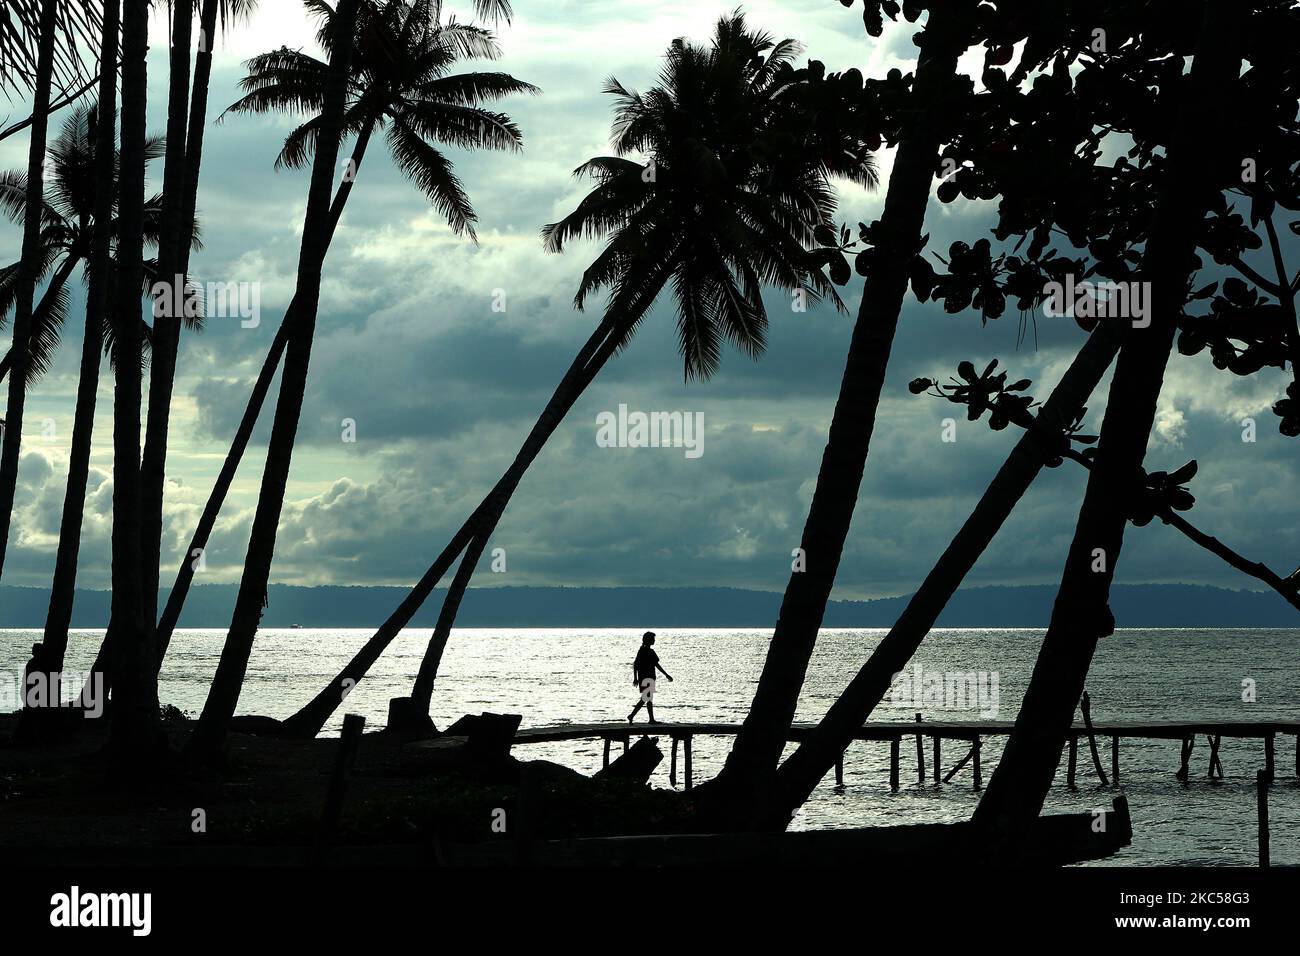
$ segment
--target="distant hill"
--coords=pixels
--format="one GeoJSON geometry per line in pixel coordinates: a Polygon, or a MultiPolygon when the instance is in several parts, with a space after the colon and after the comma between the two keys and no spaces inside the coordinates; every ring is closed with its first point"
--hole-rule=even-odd
{"type": "MultiPolygon", "coordinates": [[[[470,627],[772,627],[782,598],[779,593],[727,588],[604,588],[504,587],[470,589],[458,617],[458,625],[470,627]]],[[[1116,585],[1111,605],[1120,627],[1300,627],[1300,615],[1276,594],[1184,584],[1116,585]]],[[[264,626],[377,627],[407,593],[405,588],[367,587],[302,587],[271,585],[264,626]]],[[[1054,586],[975,587],[958,592],[940,618],[939,627],[1041,627],[1047,624],[1056,590],[1054,586]]],[[[899,597],[864,601],[832,601],[824,621],[827,627],[887,627],[893,623],[908,599],[899,597]]],[[[179,626],[219,628],[228,626],[236,592],[234,584],[194,587],[179,626]]],[[[42,627],[48,606],[47,590],[0,586],[0,628],[42,627]]],[[[109,616],[109,593],[104,591],[79,591],[73,615],[73,627],[103,627],[109,616]]],[[[443,595],[438,590],[415,616],[412,626],[433,628],[443,595]]]]}

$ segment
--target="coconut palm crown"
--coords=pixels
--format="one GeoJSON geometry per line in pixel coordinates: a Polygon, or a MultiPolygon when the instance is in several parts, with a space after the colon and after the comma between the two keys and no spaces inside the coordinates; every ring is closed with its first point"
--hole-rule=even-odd
{"type": "MultiPolygon", "coordinates": [[[[474,149],[520,150],[523,135],[509,116],[483,107],[511,94],[538,92],[537,88],[502,72],[451,72],[464,59],[496,59],[501,53],[493,32],[475,25],[441,20],[440,1],[391,2],[361,5],[344,118],[344,134],[367,139],[374,128],[383,128],[394,163],[420,189],[456,233],[474,237],[475,212],[452,164],[437,145],[474,149]]],[[[288,135],[276,162],[277,167],[301,168],[310,162],[321,120],[328,68],[326,60],[283,47],[251,59],[241,88],[245,93],[227,112],[294,112],[311,116],[288,135]]],[[[323,0],[307,0],[306,6],[321,19],[317,40],[327,54],[337,43],[332,7],[323,0]]],[[[502,4],[485,4],[488,13],[502,4]]]]}
{"type": "Polygon", "coordinates": [[[852,129],[854,124],[826,121],[841,94],[839,76],[825,76],[820,64],[794,69],[799,44],[749,30],[741,12],[720,19],[708,47],[678,39],[669,48],[657,85],[643,94],[631,91],[611,77],[604,90],[616,98],[611,138],[615,155],[592,158],[574,172],[597,183],[571,214],[542,230],[546,248],[557,253],[574,238],[607,238],[606,245],[584,274],[574,301],[578,308],[597,290],[609,291],[607,315],[615,316],[624,337],[628,338],[670,280],[687,379],[708,377],[718,369],[725,340],[756,359],[765,348],[767,315],[760,292],[765,284],[814,301],[826,296],[840,309],[844,306],[812,253],[833,229],[836,199],[829,180],[838,177],[872,189],[878,182],[866,135],[852,129]]]}

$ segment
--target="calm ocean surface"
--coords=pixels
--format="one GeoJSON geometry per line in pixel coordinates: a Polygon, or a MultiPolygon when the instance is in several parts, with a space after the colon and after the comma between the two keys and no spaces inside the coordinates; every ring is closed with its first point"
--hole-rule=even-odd
{"type": "MultiPolygon", "coordinates": [[[[1088,681],[1095,721],[1149,719],[1300,720],[1300,630],[1123,630],[1102,641],[1088,681]],[[1244,680],[1254,681],[1255,702],[1242,702],[1244,680]]],[[[433,718],[440,728],[462,714],[489,711],[522,713],[524,726],[624,719],[636,699],[630,672],[642,629],[463,629],[452,634],[433,701],[433,718]]],[[[1261,742],[1224,739],[1221,754],[1226,780],[1207,781],[1208,746],[1202,738],[1193,755],[1190,786],[1176,781],[1179,743],[1126,741],[1121,752],[1121,779],[1135,822],[1134,844],[1114,864],[1253,865],[1256,859],[1254,775],[1264,762],[1261,742]]],[[[748,708],[770,633],[764,630],[659,629],[657,650],[675,682],[659,681],[656,714],[661,721],[741,721],[748,708]]],[[[844,789],[825,781],[794,823],[797,829],[966,819],[975,805],[968,767],[946,786],[917,785],[913,749],[905,745],[899,794],[888,788],[888,743],[858,744],[846,756],[844,789]]],[[[286,717],[313,694],[370,634],[363,630],[269,629],[259,633],[239,711],[286,717]]],[[[947,629],[932,632],[913,662],[929,672],[996,672],[998,683],[997,720],[1013,720],[1041,641],[1041,630],[947,629]]],[[[813,721],[823,713],[883,634],[881,630],[824,630],[805,685],[797,719],[813,721]]],[[[224,630],[178,631],[161,676],[160,699],[197,715],[220,653],[224,630]]],[[[383,725],[389,697],[407,694],[430,632],[410,630],[402,634],[347,700],[346,710],[366,715],[368,729],[383,725]]],[[[1273,863],[1300,865],[1300,787],[1295,776],[1293,737],[1278,738],[1277,779],[1270,798],[1273,863]]],[[[1073,795],[1058,785],[1049,797],[1049,810],[1108,808],[1111,793],[1096,790],[1086,747],[1080,749],[1080,789],[1073,795]]],[[[521,747],[519,755],[551,759],[590,773],[601,767],[599,740],[521,747]]],[[[0,671],[20,673],[37,631],[6,631],[0,646],[0,671]]],[[[980,719],[978,711],[891,705],[887,699],[872,719],[910,719],[918,708],[930,719],[980,719]]],[[[694,742],[696,780],[714,773],[727,753],[729,739],[705,737],[694,742]]],[[[68,671],[88,668],[103,632],[76,631],[70,643],[68,671]]],[[[945,771],[966,753],[959,743],[948,742],[943,755],[945,771]]],[[[986,780],[1000,752],[1000,738],[985,746],[986,780]]],[[[666,758],[651,783],[668,787],[666,758]]],[[[1109,742],[1102,741],[1102,760],[1109,773],[1109,742]]],[[[341,708],[327,731],[338,732],[341,708]]]]}

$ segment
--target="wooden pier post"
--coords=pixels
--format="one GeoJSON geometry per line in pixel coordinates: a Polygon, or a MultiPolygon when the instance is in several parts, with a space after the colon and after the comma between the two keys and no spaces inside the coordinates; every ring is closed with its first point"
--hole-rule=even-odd
{"type": "Polygon", "coordinates": [[[900,760],[900,748],[901,738],[896,736],[890,740],[890,783],[891,791],[895,792],[899,791],[900,760]]]}
{"type": "Polygon", "coordinates": [[[1259,770],[1257,774],[1258,841],[1259,867],[1270,867],[1269,828],[1268,789],[1269,780],[1264,770],[1259,770]]]}
{"type": "Polygon", "coordinates": [[[981,738],[977,735],[974,739],[973,780],[973,789],[977,791],[981,789],[982,785],[981,759],[982,745],[981,738]]]}
{"type": "Polygon", "coordinates": [[[1114,785],[1118,787],[1120,778],[1119,761],[1120,737],[1117,735],[1112,735],[1111,744],[1111,755],[1112,781],[1114,785]]]}
{"type": "Polygon", "coordinates": [[[678,752],[679,738],[675,733],[672,737],[670,767],[670,785],[675,788],[677,784],[677,772],[678,752]]]}
{"type": "Polygon", "coordinates": [[[936,733],[933,739],[933,777],[936,785],[941,784],[941,737],[936,733]]]}
{"type": "Polygon", "coordinates": [[[1270,784],[1273,780],[1275,775],[1275,748],[1274,733],[1269,733],[1265,738],[1265,770],[1270,784]]]}
{"type": "Polygon", "coordinates": [[[612,739],[609,735],[604,735],[603,742],[603,768],[608,768],[610,761],[610,750],[612,739]]]}
{"type": "Polygon", "coordinates": [[[1176,773],[1176,778],[1184,782],[1188,781],[1189,777],[1189,767],[1190,757],[1194,749],[1195,741],[1195,734],[1184,738],[1181,745],[1180,762],[1180,768],[1176,773]]]}
{"type": "Polygon", "coordinates": [[[692,735],[689,734],[684,737],[684,754],[685,790],[691,790],[693,786],[692,735]]]}
{"type": "Polygon", "coordinates": [[[1215,735],[1212,736],[1207,734],[1207,738],[1210,747],[1210,751],[1208,775],[1211,779],[1215,778],[1217,768],[1217,778],[1223,779],[1223,771],[1218,752],[1221,742],[1221,735],[1215,735]]]}
{"type": "MultiPolygon", "coordinates": [[[[921,733],[915,734],[915,742],[917,757],[917,764],[918,784],[924,784],[926,775],[925,770],[925,760],[923,744],[923,738],[921,733]]],[[[919,711],[915,716],[915,720],[918,724],[922,722],[922,716],[919,711]]]]}
{"type": "Polygon", "coordinates": [[[844,754],[842,751],[841,754],[837,757],[835,765],[835,783],[837,787],[843,787],[843,760],[844,754]]]}
{"type": "Polygon", "coordinates": [[[622,736],[622,750],[625,755],[628,751],[629,747],[629,742],[630,734],[622,736]]]}
{"type": "Polygon", "coordinates": [[[1095,734],[1090,715],[1090,695],[1085,691],[1082,696],[1081,711],[1089,741],[1090,751],[1096,774],[1102,786],[1108,786],[1109,782],[1102,768],[1095,734]]]}
{"type": "Polygon", "coordinates": [[[347,714],[344,718],[333,770],[328,787],[317,841],[324,846],[332,840],[341,817],[350,771],[356,757],[365,723],[364,715],[347,714]]]}
{"type": "Polygon", "coordinates": [[[1076,789],[1076,778],[1077,762],[1078,740],[1077,734],[1071,733],[1069,740],[1068,749],[1067,778],[1067,787],[1071,790],[1076,789]]]}

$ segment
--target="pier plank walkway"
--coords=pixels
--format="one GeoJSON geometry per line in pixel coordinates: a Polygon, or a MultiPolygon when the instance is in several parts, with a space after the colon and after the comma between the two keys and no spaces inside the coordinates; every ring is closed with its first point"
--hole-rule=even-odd
{"type": "MultiPolygon", "coordinates": [[[[891,745],[890,782],[892,789],[898,790],[901,740],[908,736],[916,738],[918,783],[926,780],[924,740],[931,742],[933,782],[947,782],[969,763],[975,789],[982,783],[980,755],[982,738],[1008,736],[1015,725],[1009,721],[923,721],[919,713],[914,721],[868,721],[853,736],[853,741],[870,742],[888,741],[891,745]],[[945,775],[941,775],[941,743],[944,739],[970,742],[971,750],[945,775]]],[[[1189,761],[1197,737],[1203,736],[1208,740],[1211,776],[1223,776],[1218,757],[1222,738],[1263,740],[1265,747],[1265,774],[1271,780],[1275,772],[1275,741],[1278,736],[1296,737],[1296,775],[1300,778],[1300,721],[1094,721],[1091,727],[1091,742],[1104,737],[1111,738],[1111,782],[1118,782],[1120,746],[1123,739],[1178,740],[1182,745],[1178,777],[1187,779],[1189,761]]],[[[618,722],[562,724],[519,729],[513,741],[519,745],[587,739],[604,740],[604,764],[608,766],[611,743],[621,742],[625,751],[634,736],[668,736],[672,742],[670,780],[676,786],[679,743],[684,751],[685,788],[693,787],[692,742],[695,736],[737,736],[742,725],[724,722],[630,723],[618,722]]],[[[1078,739],[1090,737],[1089,728],[1082,722],[1074,723],[1068,739],[1067,786],[1075,787],[1078,739]]],[[[817,727],[813,723],[792,724],[787,738],[792,742],[804,741],[817,727]]],[[[837,786],[843,784],[842,756],[835,769],[837,786]]],[[[1098,759],[1094,756],[1097,773],[1102,782],[1107,781],[1098,759]]]]}

